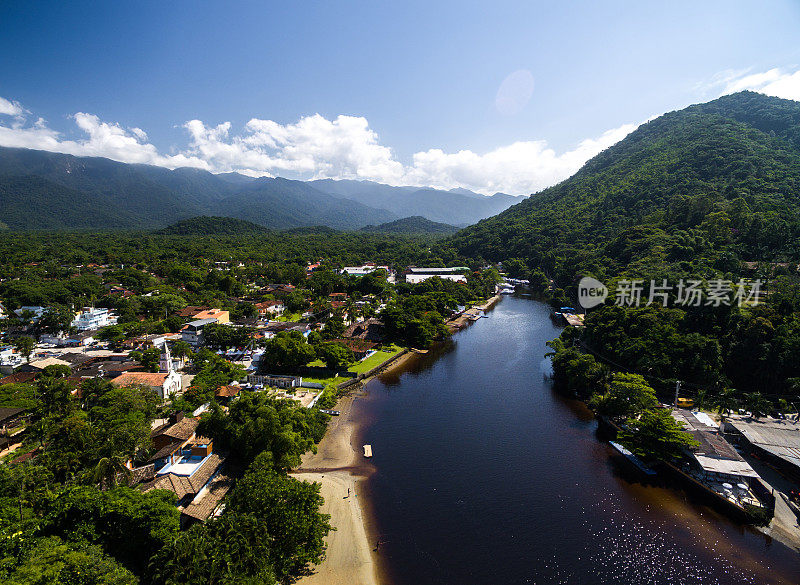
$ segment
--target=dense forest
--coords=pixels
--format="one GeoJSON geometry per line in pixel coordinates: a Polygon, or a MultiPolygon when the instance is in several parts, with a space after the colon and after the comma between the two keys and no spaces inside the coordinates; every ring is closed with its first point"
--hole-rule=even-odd
{"type": "MultiPolygon", "coordinates": [[[[605,306],[590,310],[584,330],[565,333],[565,348],[584,366],[593,361],[607,369],[643,374],[660,391],[666,392],[682,379],[686,393],[717,396],[732,388],[741,398],[754,391],[770,395],[776,406],[781,398],[797,399],[800,388],[800,357],[796,350],[800,336],[800,292],[797,267],[800,259],[800,103],[745,91],[664,115],[644,125],[588,162],[577,174],[494,217],[463,230],[444,243],[458,254],[485,261],[500,261],[512,276],[526,277],[557,306],[576,303],[576,283],[586,275],[608,284],[612,293],[605,306]],[[611,307],[621,281],[643,281],[642,299],[648,300],[651,281],[676,283],[695,278],[706,292],[714,279],[734,284],[742,279],[762,281],[761,305],[678,306],[675,291],[669,295],[670,307],[611,307]]],[[[597,381],[604,379],[599,368],[593,371],[597,381]]],[[[584,384],[575,381],[572,391],[584,384]]]]}

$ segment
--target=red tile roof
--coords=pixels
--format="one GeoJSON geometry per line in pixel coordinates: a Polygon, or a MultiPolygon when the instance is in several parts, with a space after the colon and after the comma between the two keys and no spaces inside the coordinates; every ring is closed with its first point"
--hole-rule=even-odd
{"type": "Polygon", "coordinates": [[[134,385],[142,385],[154,387],[162,387],[168,375],[167,373],[133,372],[126,372],[112,380],[112,384],[119,387],[134,385]]]}

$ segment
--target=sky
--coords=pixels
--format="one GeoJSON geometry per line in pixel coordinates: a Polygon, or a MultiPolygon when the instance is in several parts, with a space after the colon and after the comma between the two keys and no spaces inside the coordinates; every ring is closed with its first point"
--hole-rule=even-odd
{"type": "Polygon", "coordinates": [[[0,146],[31,148],[169,167],[192,166],[215,172],[236,171],[255,176],[366,179],[392,184],[471,189],[486,194],[500,191],[516,195],[532,193],[569,177],[587,160],[654,116],[744,88],[800,101],[800,4],[798,0],[655,2],[629,1],[537,1],[271,2],[162,1],[156,2],[0,2],[0,146]]]}

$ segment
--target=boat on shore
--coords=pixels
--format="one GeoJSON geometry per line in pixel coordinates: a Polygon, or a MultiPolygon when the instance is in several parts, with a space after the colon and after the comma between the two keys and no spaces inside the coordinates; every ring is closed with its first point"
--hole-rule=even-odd
{"type": "Polygon", "coordinates": [[[621,444],[614,441],[608,441],[612,448],[620,454],[635,467],[635,468],[646,476],[653,477],[657,475],[656,471],[645,464],[635,455],[629,450],[621,444]]]}

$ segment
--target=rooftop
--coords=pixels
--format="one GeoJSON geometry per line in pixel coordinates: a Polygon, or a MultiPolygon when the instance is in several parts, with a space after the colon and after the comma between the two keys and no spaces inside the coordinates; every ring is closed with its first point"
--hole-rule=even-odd
{"type": "Polygon", "coordinates": [[[132,385],[144,385],[154,387],[159,387],[163,385],[169,373],[134,372],[125,372],[111,381],[115,386],[122,387],[132,385]]]}
{"type": "Polygon", "coordinates": [[[760,419],[731,417],[727,420],[727,424],[739,431],[750,443],[767,451],[800,467],[800,422],[792,420],[777,419],[769,417],[760,419]]]}

